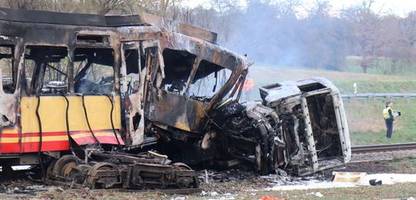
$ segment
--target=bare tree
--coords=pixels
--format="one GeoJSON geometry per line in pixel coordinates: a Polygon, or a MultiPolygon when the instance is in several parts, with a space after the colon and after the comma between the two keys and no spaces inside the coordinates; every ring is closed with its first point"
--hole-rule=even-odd
{"type": "Polygon", "coordinates": [[[400,25],[402,32],[402,38],[407,46],[408,50],[408,54],[407,59],[414,62],[416,61],[416,17],[416,11],[414,11],[409,13],[407,17],[400,21],[400,25]]]}
{"type": "Polygon", "coordinates": [[[1,2],[3,6],[15,9],[28,9],[26,10],[33,9],[38,9],[44,5],[45,5],[45,1],[43,0],[6,0],[1,2]]]}
{"type": "Polygon", "coordinates": [[[379,30],[381,26],[381,20],[378,14],[373,12],[372,8],[374,4],[374,0],[365,0],[361,6],[355,7],[350,8],[344,11],[344,16],[349,22],[352,29],[352,33],[356,42],[358,49],[359,53],[362,57],[360,65],[364,73],[367,73],[369,68],[375,60],[377,52],[382,45],[382,41],[379,40],[379,30]]]}
{"type": "Polygon", "coordinates": [[[195,8],[184,7],[185,0],[43,0],[0,0],[0,6],[19,9],[49,10],[53,11],[103,14],[138,14],[143,11],[159,15],[168,19],[189,23],[217,32],[219,36],[219,42],[240,53],[246,53],[258,62],[269,63],[280,65],[292,65],[319,68],[342,70],[346,55],[357,55],[362,58],[359,64],[363,72],[367,73],[370,67],[379,67],[382,59],[390,61],[388,72],[397,72],[403,69],[403,62],[407,62],[407,67],[416,63],[416,11],[403,18],[392,15],[387,15],[381,11],[375,11],[374,6],[375,0],[364,0],[361,5],[348,8],[342,11],[341,16],[334,16],[330,14],[331,6],[328,0],[315,0],[314,7],[303,7],[302,0],[249,0],[246,8],[239,7],[240,0],[210,0],[207,7],[200,6],[195,8]],[[299,10],[304,10],[301,16],[299,10]]]}

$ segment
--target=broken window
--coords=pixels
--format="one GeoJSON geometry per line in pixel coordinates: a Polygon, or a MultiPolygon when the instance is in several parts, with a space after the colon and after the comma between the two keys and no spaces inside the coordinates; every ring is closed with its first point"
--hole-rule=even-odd
{"type": "Polygon", "coordinates": [[[67,85],[68,79],[67,75],[68,55],[68,50],[64,47],[38,46],[27,46],[25,50],[25,63],[26,88],[28,94],[62,94],[67,92],[67,85]]]}
{"type": "Polygon", "coordinates": [[[163,50],[163,55],[165,67],[165,78],[162,83],[162,87],[161,88],[167,91],[174,93],[179,93],[184,90],[190,74],[192,70],[194,61],[196,56],[185,51],[181,51],[168,49],[163,50]]]}
{"type": "Polygon", "coordinates": [[[13,93],[15,90],[16,82],[16,78],[15,71],[13,67],[14,56],[14,51],[13,46],[0,46],[0,67],[2,74],[2,79],[3,91],[6,93],[13,93]]]}
{"type": "Polygon", "coordinates": [[[76,93],[89,94],[110,94],[114,91],[113,86],[114,88],[114,62],[113,51],[112,49],[86,48],[77,48],[74,53],[74,66],[76,66],[76,70],[74,89],[76,93]]]}
{"type": "Polygon", "coordinates": [[[312,91],[321,89],[326,88],[323,84],[319,83],[309,83],[311,84],[300,85],[299,88],[302,92],[310,92],[312,91]]]}
{"type": "Polygon", "coordinates": [[[26,93],[28,94],[32,93],[30,91],[30,88],[34,71],[36,64],[34,60],[30,59],[28,59],[25,57],[24,63],[25,81],[25,85],[26,93]]]}
{"type": "Polygon", "coordinates": [[[110,41],[109,35],[92,35],[86,34],[88,35],[81,34],[79,35],[77,35],[77,43],[80,44],[87,44],[87,45],[91,44],[107,46],[109,45],[109,39],[110,41]]]}
{"type": "Polygon", "coordinates": [[[145,65],[145,59],[143,54],[141,51],[140,43],[136,42],[128,42],[123,44],[124,54],[124,59],[126,66],[126,75],[133,74],[140,74],[140,70],[142,70],[145,65]]]}
{"type": "Polygon", "coordinates": [[[137,49],[126,49],[124,52],[126,66],[127,82],[127,93],[130,94],[137,91],[140,83],[140,71],[142,70],[142,66],[144,66],[145,65],[140,62],[144,61],[144,58],[140,60],[140,51],[137,49]]]}
{"type": "Polygon", "coordinates": [[[225,84],[229,78],[232,72],[230,70],[204,60],[202,60],[198,68],[193,81],[192,82],[189,89],[189,96],[199,99],[202,98],[210,98],[222,88],[225,84]]]}
{"type": "Polygon", "coordinates": [[[127,49],[129,50],[125,50],[124,56],[125,54],[125,59],[127,70],[127,75],[130,74],[139,74],[140,65],[139,67],[140,62],[139,55],[139,51],[136,49],[127,49]]]}

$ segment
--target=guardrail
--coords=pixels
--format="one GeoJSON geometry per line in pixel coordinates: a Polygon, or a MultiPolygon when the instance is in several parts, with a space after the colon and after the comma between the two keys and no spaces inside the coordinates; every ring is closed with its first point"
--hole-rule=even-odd
{"type": "Polygon", "coordinates": [[[416,93],[359,93],[355,94],[351,94],[341,95],[343,99],[350,99],[363,98],[361,99],[370,98],[416,98],[416,93]]]}

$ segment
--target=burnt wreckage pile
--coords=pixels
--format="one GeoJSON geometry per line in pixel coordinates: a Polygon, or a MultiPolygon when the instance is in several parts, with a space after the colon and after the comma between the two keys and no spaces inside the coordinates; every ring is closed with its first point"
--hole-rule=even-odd
{"type": "MultiPolygon", "coordinates": [[[[224,103],[215,108],[211,120],[213,133],[208,132],[210,143],[219,151],[214,155],[223,155],[220,159],[226,159],[229,166],[244,163],[250,163],[255,170],[263,174],[275,172],[280,169],[293,174],[302,176],[309,175],[322,170],[342,165],[350,160],[351,153],[348,128],[341,98],[335,86],[325,79],[315,78],[296,82],[286,82],[282,84],[274,84],[260,88],[262,102],[242,104],[232,101],[224,103]]],[[[201,143],[206,144],[205,136],[201,143]]]]}
{"type": "Polygon", "coordinates": [[[45,171],[45,178],[51,182],[69,182],[74,185],[102,188],[198,188],[197,174],[188,166],[201,167],[242,167],[264,174],[283,170],[298,175],[307,175],[348,162],[351,154],[348,128],[340,93],[328,80],[318,78],[266,86],[259,89],[263,102],[239,103],[248,70],[247,60],[216,45],[216,34],[188,25],[165,21],[153,15],[143,14],[136,16],[106,16],[0,9],[0,64],[2,75],[0,95],[1,108],[0,160],[4,170],[13,165],[26,164],[41,166],[45,171]],[[169,31],[161,27],[171,27],[169,31]]]}

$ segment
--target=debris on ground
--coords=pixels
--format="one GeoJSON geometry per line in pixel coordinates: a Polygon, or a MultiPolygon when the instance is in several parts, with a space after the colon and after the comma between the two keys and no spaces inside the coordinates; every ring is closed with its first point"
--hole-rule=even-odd
{"type": "Polygon", "coordinates": [[[320,198],[325,196],[320,192],[311,192],[313,193],[309,193],[312,195],[320,198]]]}

